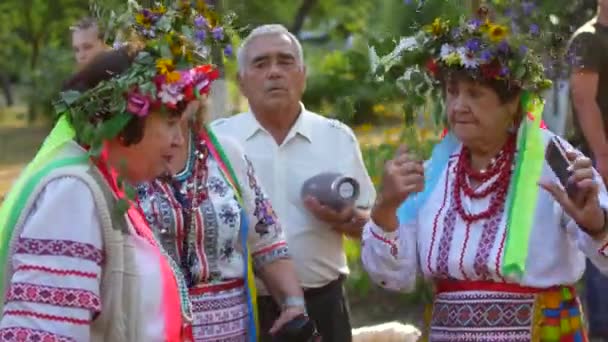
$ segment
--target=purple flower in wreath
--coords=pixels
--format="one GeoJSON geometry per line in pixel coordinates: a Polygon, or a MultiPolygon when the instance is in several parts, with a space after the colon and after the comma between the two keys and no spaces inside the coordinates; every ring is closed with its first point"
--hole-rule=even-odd
{"type": "Polygon", "coordinates": [[[489,63],[494,57],[491,51],[487,50],[485,50],[481,52],[480,58],[483,63],[489,63]]]}
{"type": "Polygon", "coordinates": [[[224,37],[224,29],[221,27],[217,27],[212,30],[212,35],[215,40],[222,40],[224,37]]]}
{"type": "Polygon", "coordinates": [[[168,104],[172,104],[174,105],[180,101],[184,98],[184,94],[182,92],[182,86],[176,83],[170,84],[165,83],[161,85],[161,90],[158,95],[163,103],[168,104]]]}
{"type": "Polygon", "coordinates": [[[522,7],[523,13],[525,16],[529,16],[535,8],[535,3],[531,1],[525,1],[522,3],[522,7]]]}
{"type": "Polygon", "coordinates": [[[498,51],[502,53],[507,54],[510,52],[510,48],[508,42],[505,40],[504,40],[500,42],[498,46],[498,51]]]}
{"type": "Polygon", "coordinates": [[[526,55],[528,51],[528,47],[524,45],[521,45],[519,49],[521,55],[526,55]]]}
{"type": "Polygon", "coordinates": [[[132,114],[139,117],[144,117],[148,115],[150,107],[150,102],[149,98],[136,92],[131,92],[127,98],[127,111],[132,114]]]}
{"type": "Polygon", "coordinates": [[[224,47],[224,55],[228,57],[231,57],[233,53],[233,49],[232,45],[229,44],[224,47]]]}
{"type": "Polygon", "coordinates": [[[201,42],[205,40],[207,36],[207,34],[205,30],[201,29],[202,30],[198,30],[195,32],[195,36],[197,40],[201,41],[201,42]]]}
{"type": "Polygon", "coordinates": [[[473,38],[466,42],[466,49],[472,52],[476,52],[480,49],[481,43],[481,41],[480,40],[476,38],[473,38]]]}
{"type": "Polygon", "coordinates": [[[199,28],[203,28],[207,26],[208,24],[207,20],[203,17],[203,16],[199,15],[195,18],[194,22],[196,27],[199,28]]]}
{"type": "Polygon", "coordinates": [[[530,34],[534,36],[535,36],[539,35],[540,31],[539,26],[536,24],[532,24],[530,27],[530,34]]]}
{"type": "Polygon", "coordinates": [[[500,75],[501,77],[505,77],[509,75],[510,71],[510,70],[507,66],[503,66],[502,68],[501,66],[500,75]]]}
{"type": "Polygon", "coordinates": [[[468,22],[467,27],[470,29],[468,30],[474,31],[478,29],[481,25],[481,21],[478,19],[473,19],[468,22]]]}

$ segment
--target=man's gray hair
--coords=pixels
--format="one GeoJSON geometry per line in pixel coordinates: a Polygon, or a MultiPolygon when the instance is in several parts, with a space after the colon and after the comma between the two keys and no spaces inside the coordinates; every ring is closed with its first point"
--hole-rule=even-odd
{"type": "Polygon", "coordinates": [[[301,44],[295,35],[294,35],[284,26],[280,24],[269,24],[265,25],[259,26],[252,30],[250,34],[244,39],[239,48],[237,54],[237,58],[239,73],[246,69],[246,56],[247,50],[252,40],[260,36],[277,35],[283,34],[288,36],[296,48],[297,56],[296,55],[297,61],[302,67],[304,65],[303,50],[301,44]]]}

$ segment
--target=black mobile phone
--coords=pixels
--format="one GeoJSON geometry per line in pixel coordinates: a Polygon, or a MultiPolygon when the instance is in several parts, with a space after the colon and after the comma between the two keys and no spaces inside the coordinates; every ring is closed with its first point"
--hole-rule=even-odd
{"type": "Polygon", "coordinates": [[[321,342],[321,337],[317,331],[314,322],[305,315],[301,315],[296,317],[282,327],[273,338],[273,342],[321,342]]]}
{"type": "Polygon", "coordinates": [[[569,169],[572,164],[567,158],[565,150],[556,137],[552,138],[547,147],[545,155],[545,159],[570,197],[574,197],[578,189],[576,183],[570,181],[571,172],[569,169]]]}

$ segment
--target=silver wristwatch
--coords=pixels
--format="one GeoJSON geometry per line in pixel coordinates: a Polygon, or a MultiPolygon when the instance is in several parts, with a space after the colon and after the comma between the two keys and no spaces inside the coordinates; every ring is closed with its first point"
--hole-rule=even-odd
{"type": "Polygon", "coordinates": [[[286,308],[293,307],[299,307],[304,308],[305,312],[306,311],[306,307],[304,298],[303,297],[293,296],[289,296],[284,299],[281,306],[282,310],[285,310],[286,308]]]}

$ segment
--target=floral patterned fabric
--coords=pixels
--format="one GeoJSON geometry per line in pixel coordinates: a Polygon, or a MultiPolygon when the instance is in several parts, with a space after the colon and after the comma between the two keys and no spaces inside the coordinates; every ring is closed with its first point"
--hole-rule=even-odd
{"type": "Polygon", "coordinates": [[[264,191],[257,180],[252,165],[243,154],[235,156],[240,150],[234,146],[224,146],[240,184],[243,206],[239,202],[236,191],[226,180],[220,166],[208,149],[207,143],[194,138],[190,145],[190,157],[186,169],[174,177],[170,184],[159,181],[140,185],[139,192],[140,204],[155,233],[166,250],[182,268],[190,287],[213,283],[218,283],[232,279],[243,278],[244,260],[239,239],[241,220],[247,219],[249,225],[248,240],[255,267],[259,268],[277,259],[287,257],[287,246],[284,239],[282,229],[264,191]]]}

